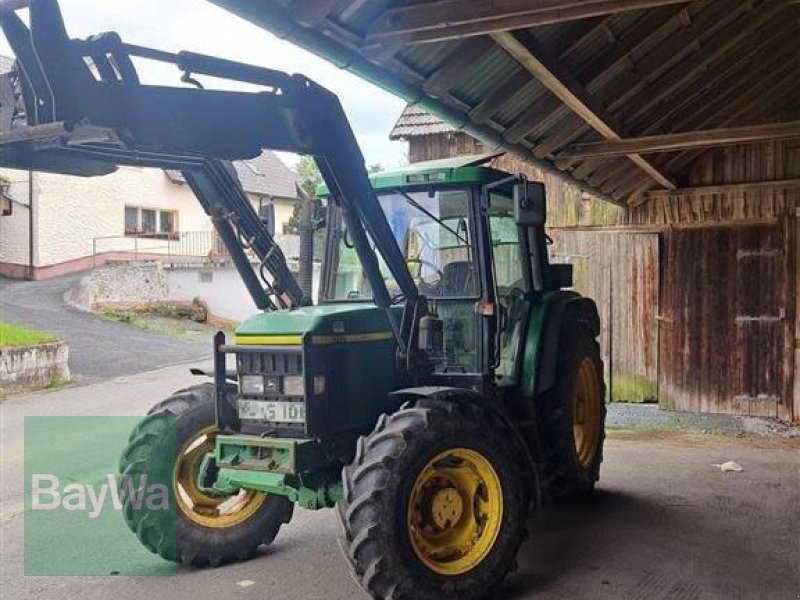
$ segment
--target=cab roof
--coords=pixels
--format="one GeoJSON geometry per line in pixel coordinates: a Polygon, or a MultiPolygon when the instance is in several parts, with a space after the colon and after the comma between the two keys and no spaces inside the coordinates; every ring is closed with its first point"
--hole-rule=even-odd
{"type": "MultiPolygon", "coordinates": [[[[374,189],[378,190],[390,188],[406,187],[435,184],[476,184],[489,183],[507,177],[508,173],[484,165],[499,155],[497,154],[486,154],[455,157],[445,159],[414,163],[399,169],[377,173],[370,175],[370,180],[374,189]]],[[[316,196],[321,197],[327,197],[330,193],[328,187],[323,183],[316,188],[316,196]]]]}

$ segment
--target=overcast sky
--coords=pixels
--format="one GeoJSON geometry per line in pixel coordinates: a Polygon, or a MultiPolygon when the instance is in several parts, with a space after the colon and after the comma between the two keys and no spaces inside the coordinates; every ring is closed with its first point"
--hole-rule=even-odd
{"type": "MultiPolygon", "coordinates": [[[[389,142],[388,135],[404,104],[400,99],[288,42],[280,40],[265,30],[258,28],[204,0],[60,0],[69,36],[80,38],[106,31],[116,31],[128,42],[171,51],[189,50],[294,73],[301,73],[331,90],[338,95],[350,120],[368,164],[379,162],[388,167],[395,167],[405,160],[406,144],[402,142],[389,142]]],[[[177,83],[179,72],[173,67],[144,61],[136,62],[146,83],[177,83]]],[[[11,54],[5,39],[1,39],[0,53],[11,54]]],[[[293,162],[293,156],[281,156],[288,162],[293,162]]]]}

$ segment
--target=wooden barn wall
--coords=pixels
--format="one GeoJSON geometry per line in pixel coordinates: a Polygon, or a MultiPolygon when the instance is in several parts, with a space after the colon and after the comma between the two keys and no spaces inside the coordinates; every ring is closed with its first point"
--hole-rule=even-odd
{"type": "Polygon", "coordinates": [[[659,236],[655,233],[614,232],[599,230],[552,229],[552,261],[573,263],[576,291],[595,300],[600,311],[601,323],[600,344],[605,367],[610,401],[621,402],[658,401],[658,333],[657,322],[658,296],[659,236]]]}
{"type": "MultiPolygon", "coordinates": [[[[625,224],[635,226],[696,226],[761,222],[793,216],[794,208],[797,204],[798,188],[785,190],[780,189],[722,194],[700,195],[679,195],[655,198],[631,208],[625,220],[625,224]]],[[[743,182],[779,180],[800,178],[800,140],[783,141],[725,147],[702,153],[690,166],[685,176],[687,186],[702,186],[743,182]]]]}

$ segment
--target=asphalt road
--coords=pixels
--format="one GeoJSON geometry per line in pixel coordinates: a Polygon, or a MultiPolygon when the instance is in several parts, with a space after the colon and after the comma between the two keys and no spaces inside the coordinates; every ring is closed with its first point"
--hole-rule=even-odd
{"type": "Polygon", "coordinates": [[[211,356],[212,340],[202,335],[198,340],[183,340],[142,330],[122,324],[107,321],[68,306],[63,299],[64,294],[79,281],[85,274],[72,274],[66,276],[35,282],[19,281],[0,278],[0,319],[37,328],[57,335],[69,345],[70,356],[69,364],[76,383],[87,383],[113,377],[137,373],[211,356]]]}
{"type": "MultiPolygon", "coordinates": [[[[532,525],[533,533],[519,556],[519,569],[497,593],[498,598],[670,600],[794,599],[800,591],[800,530],[800,454],[797,440],[767,439],[746,440],[716,436],[618,432],[609,438],[599,491],[592,504],[549,508],[532,525]],[[742,473],[722,473],[711,464],[734,460],[745,468],[742,473]]],[[[192,384],[195,380],[179,366],[90,385],[15,398],[0,405],[1,466],[0,503],[0,596],[5,600],[48,598],[120,600],[167,598],[178,600],[216,600],[220,598],[353,600],[366,597],[351,580],[336,541],[337,527],[333,512],[296,510],[294,520],[281,531],[276,542],[253,560],[216,569],[178,569],[177,575],[161,577],[125,577],[128,565],[120,563],[117,577],[23,577],[23,420],[26,415],[142,415],[153,402],[177,388],[192,384]]],[[[80,552],[84,549],[65,545],[63,552],[80,552]]],[[[79,430],[73,448],[82,447],[79,430]]]]}

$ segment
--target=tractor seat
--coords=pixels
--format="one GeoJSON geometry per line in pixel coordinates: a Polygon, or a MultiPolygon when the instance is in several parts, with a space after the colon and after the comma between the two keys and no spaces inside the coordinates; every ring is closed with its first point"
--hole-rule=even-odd
{"type": "Polygon", "coordinates": [[[449,263],[445,265],[442,271],[443,276],[440,286],[440,296],[469,296],[473,294],[475,285],[474,272],[472,264],[468,261],[458,261],[449,263]]]}

